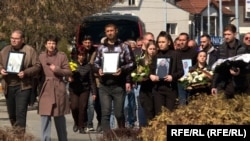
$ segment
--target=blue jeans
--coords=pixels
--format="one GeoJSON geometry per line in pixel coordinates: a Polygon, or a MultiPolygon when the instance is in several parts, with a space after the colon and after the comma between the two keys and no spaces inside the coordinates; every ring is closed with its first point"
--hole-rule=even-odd
{"type": "Polygon", "coordinates": [[[183,84],[182,86],[179,82],[178,84],[178,93],[179,105],[187,105],[189,96],[189,92],[184,89],[183,84]]]}
{"type": "Polygon", "coordinates": [[[101,107],[102,115],[102,122],[101,120],[103,131],[105,132],[109,130],[110,130],[110,119],[112,108],[112,103],[113,101],[114,112],[117,122],[119,128],[124,128],[125,126],[124,107],[125,94],[125,90],[123,87],[117,86],[107,86],[100,84],[99,91],[101,107]]]}
{"type": "Polygon", "coordinates": [[[141,85],[137,85],[134,89],[135,96],[136,102],[136,107],[137,111],[136,109],[137,120],[139,125],[137,126],[143,127],[141,126],[145,126],[147,125],[144,111],[142,106],[141,105],[140,101],[139,96],[141,85]]]}
{"type": "Polygon", "coordinates": [[[126,96],[125,101],[124,107],[125,111],[126,123],[127,121],[129,125],[134,125],[134,123],[136,120],[136,106],[135,95],[134,91],[130,91],[132,92],[128,92],[126,96]]]}
{"type": "Polygon", "coordinates": [[[94,113],[94,106],[95,102],[92,97],[92,95],[90,92],[88,102],[88,107],[87,111],[88,119],[87,127],[93,127],[93,123],[94,113]]]}
{"type": "Polygon", "coordinates": [[[8,86],[8,88],[6,98],[7,109],[8,111],[10,121],[12,125],[13,126],[17,126],[25,128],[26,126],[26,122],[28,105],[30,100],[30,96],[32,91],[32,89],[22,90],[20,85],[16,86],[8,86]]]}

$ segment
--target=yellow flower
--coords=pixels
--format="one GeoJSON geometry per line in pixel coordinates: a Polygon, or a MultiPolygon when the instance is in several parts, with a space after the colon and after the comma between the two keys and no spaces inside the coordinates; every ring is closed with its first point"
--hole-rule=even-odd
{"type": "Polygon", "coordinates": [[[75,62],[71,61],[69,63],[70,68],[73,73],[74,70],[75,72],[77,68],[77,64],[75,62]]]}

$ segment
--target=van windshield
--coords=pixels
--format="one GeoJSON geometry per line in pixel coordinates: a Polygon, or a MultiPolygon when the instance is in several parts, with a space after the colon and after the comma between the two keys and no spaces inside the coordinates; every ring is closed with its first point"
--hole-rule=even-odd
{"type": "Polygon", "coordinates": [[[101,38],[105,36],[104,29],[105,25],[109,24],[110,23],[114,23],[118,28],[118,38],[122,40],[123,41],[127,41],[125,40],[131,39],[135,40],[140,36],[140,32],[141,32],[138,24],[136,21],[122,20],[112,21],[108,20],[106,21],[98,21],[84,22],[84,24],[80,26],[80,31],[79,35],[78,44],[81,44],[82,39],[84,36],[85,35],[90,35],[92,38],[94,44],[100,44],[100,42],[101,38]]]}

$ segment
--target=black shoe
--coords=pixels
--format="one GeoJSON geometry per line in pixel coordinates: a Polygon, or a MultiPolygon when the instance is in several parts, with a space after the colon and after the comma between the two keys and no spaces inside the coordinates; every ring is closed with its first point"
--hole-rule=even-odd
{"type": "Polygon", "coordinates": [[[101,133],[103,130],[101,124],[98,123],[98,125],[96,131],[96,132],[101,133]]]}
{"type": "Polygon", "coordinates": [[[82,127],[79,129],[79,133],[82,134],[86,134],[86,129],[82,127]]]}
{"type": "Polygon", "coordinates": [[[79,130],[78,126],[74,124],[73,129],[74,132],[77,132],[79,130]]]}

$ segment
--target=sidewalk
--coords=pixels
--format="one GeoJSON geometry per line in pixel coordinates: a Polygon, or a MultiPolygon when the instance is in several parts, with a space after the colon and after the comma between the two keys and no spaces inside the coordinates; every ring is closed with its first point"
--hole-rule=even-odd
{"type": "MultiPolygon", "coordinates": [[[[102,134],[98,134],[94,132],[89,133],[85,134],[74,133],[72,129],[74,124],[73,119],[71,114],[67,114],[69,115],[66,115],[67,128],[68,134],[68,141],[98,141],[98,138],[102,136],[102,134]]],[[[40,117],[37,113],[37,110],[30,110],[28,111],[27,120],[27,132],[31,133],[32,134],[38,139],[40,138],[40,133],[41,129],[40,122],[40,117]]],[[[0,103],[0,127],[4,127],[5,126],[10,127],[10,124],[8,119],[7,108],[5,104],[5,101],[1,100],[0,103]]],[[[51,132],[52,141],[58,141],[57,136],[57,134],[54,125],[54,121],[52,124],[52,134],[51,132]]],[[[94,125],[96,128],[97,123],[96,118],[94,118],[94,125]]]]}

